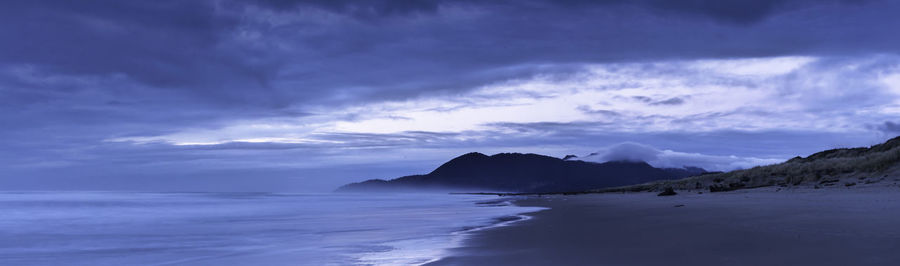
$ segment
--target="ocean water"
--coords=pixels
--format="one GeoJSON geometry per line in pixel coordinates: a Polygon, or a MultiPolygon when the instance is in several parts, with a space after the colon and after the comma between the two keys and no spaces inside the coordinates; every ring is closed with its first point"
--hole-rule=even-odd
{"type": "Polygon", "coordinates": [[[508,199],[489,196],[437,194],[284,194],[258,193],[133,193],[111,192],[2,192],[0,196],[0,265],[407,265],[424,263],[441,257],[447,249],[458,246],[469,232],[495,226],[503,226],[538,208],[520,207],[509,204],[508,199]]]}

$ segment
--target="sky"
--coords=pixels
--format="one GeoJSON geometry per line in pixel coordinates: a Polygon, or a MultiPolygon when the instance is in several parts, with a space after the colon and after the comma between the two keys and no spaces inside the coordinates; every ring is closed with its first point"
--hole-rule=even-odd
{"type": "Polygon", "coordinates": [[[724,171],[774,163],[831,148],[871,146],[900,134],[900,1],[759,0],[607,0],[593,1],[497,0],[345,1],[341,0],[53,1],[0,2],[0,190],[260,191],[323,192],[348,182],[426,173],[451,158],[469,152],[524,152],[555,156],[596,154],[590,160],[644,160],[658,167],[700,166],[709,170],[724,171]]]}

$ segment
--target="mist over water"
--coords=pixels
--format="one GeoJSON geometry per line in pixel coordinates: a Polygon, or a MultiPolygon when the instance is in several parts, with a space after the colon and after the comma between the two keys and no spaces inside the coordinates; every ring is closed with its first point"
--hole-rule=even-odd
{"type": "Polygon", "coordinates": [[[440,257],[445,249],[458,246],[468,230],[495,225],[511,216],[539,209],[513,206],[494,197],[471,195],[425,194],[283,194],[261,193],[136,193],[114,192],[2,192],[0,198],[0,264],[5,265],[212,265],[403,265],[423,263],[440,257]]]}

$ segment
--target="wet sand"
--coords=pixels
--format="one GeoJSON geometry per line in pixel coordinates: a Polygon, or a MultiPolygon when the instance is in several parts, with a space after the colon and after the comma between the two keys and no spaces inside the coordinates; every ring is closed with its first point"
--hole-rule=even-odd
{"type": "Polygon", "coordinates": [[[764,189],[709,194],[684,193],[669,197],[661,197],[648,193],[626,194],[602,194],[529,198],[517,201],[519,205],[548,207],[552,209],[529,214],[533,218],[510,226],[477,232],[467,240],[464,247],[451,250],[449,256],[427,265],[900,265],[900,187],[859,190],[815,190],[779,191],[764,189]]]}

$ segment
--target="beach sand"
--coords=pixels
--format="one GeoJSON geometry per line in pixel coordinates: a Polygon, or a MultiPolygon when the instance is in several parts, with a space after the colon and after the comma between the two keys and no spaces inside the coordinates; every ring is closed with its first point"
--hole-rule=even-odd
{"type": "Polygon", "coordinates": [[[530,214],[533,218],[510,226],[477,232],[468,239],[464,247],[451,250],[448,257],[427,265],[900,265],[900,187],[883,187],[879,189],[775,190],[771,188],[718,193],[682,192],[677,196],[661,197],[648,193],[530,197],[517,201],[518,205],[550,207],[550,209],[530,214]]]}

